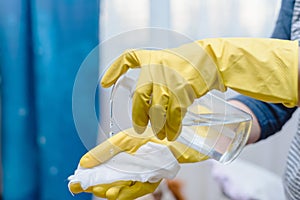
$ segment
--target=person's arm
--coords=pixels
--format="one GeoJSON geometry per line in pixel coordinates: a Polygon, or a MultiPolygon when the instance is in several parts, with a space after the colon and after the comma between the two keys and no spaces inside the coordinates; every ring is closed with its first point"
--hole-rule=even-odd
{"type": "MultiPolygon", "coordinates": [[[[254,143],[262,139],[264,139],[279,131],[285,122],[289,120],[296,108],[289,109],[285,107],[280,104],[269,104],[240,95],[234,99],[230,100],[232,104],[247,112],[251,114],[253,118],[253,123],[248,143],[254,143]]],[[[273,31],[271,38],[290,40],[291,34],[291,27],[292,21],[293,11],[295,0],[282,0],[281,5],[280,11],[276,23],[276,25],[273,31]]],[[[298,97],[300,93],[300,79],[298,79],[298,97]]],[[[299,78],[300,72],[300,66],[298,60],[298,76],[299,78]]],[[[298,101],[298,106],[300,105],[300,101],[298,101]]]]}
{"type": "MultiPolygon", "coordinates": [[[[250,144],[266,138],[281,130],[282,126],[290,119],[293,113],[297,108],[288,108],[280,104],[274,104],[262,102],[245,96],[240,95],[228,101],[233,105],[248,113],[253,117],[253,122],[249,138],[247,143],[250,144]]],[[[298,53],[299,57],[298,64],[298,106],[300,106],[300,74],[300,47],[298,53]]]]}
{"type": "Polygon", "coordinates": [[[291,29],[293,12],[294,8],[295,0],[282,0],[281,5],[280,11],[278,17],[276,21],[276,25],[271,36],[271,38],[275,38],[280,39],[290,40],[291,34],[291,29]]]}
{"type": "Polygon", "coordinates": [[[261,133],[261,128],[260,126],[257,118],[251,109],[246,105],[240,101],[236,100],[231,100],[230,103],[235,106],[248,113],[252,116],[253,120],[253,121],[249,138],[247,142],[247,144],[249,144],[257,142],[259,140],[261,133]]]}
{"type": "Polygon", "coordinates": [[[292,108],[288,108],[281,104],[274,104],[263,102],[243,95],[239,95],[229,100],[231,104],[247,112],[252,115],[253,119],[253,123],[252,127],[248,141],[248,144],[254,143],[260,140],[265,139],[277,132],[281,130],[283,126],[292,116],[297,107],[292,108]]]}

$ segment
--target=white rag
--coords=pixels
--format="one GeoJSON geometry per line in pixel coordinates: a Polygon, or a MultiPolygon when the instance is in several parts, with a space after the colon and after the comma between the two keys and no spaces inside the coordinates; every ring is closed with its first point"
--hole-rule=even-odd
{"type": "Polygon", "coordinates": [[[111,183],[122,180],[127,180],[145,182],[150,182],[152,183],[157,182],[164,178],[171,179],[175,177],[180,169],[180,165],[171,152],[167,146],[150,142],[142,146],[137,150],[135,154],[130,154],[123,152],[119,153],[112,158],[106,162],[102,164],[92,168],[83,168],[79,166],[75,171],[74,175],[72,175],[68,178],[69,182],[69,187],[71,183],[80,183],[84,190],[91,186],[94,186],[100,184],[106,184],[111,183]]]}

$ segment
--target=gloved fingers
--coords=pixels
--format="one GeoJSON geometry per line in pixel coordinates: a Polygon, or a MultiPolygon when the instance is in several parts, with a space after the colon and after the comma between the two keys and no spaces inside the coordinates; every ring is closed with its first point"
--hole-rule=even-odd
{"type": "Polygon", "coordinates": [[[101,185],[97,185],[99,186],[93,186],[92,188],[92,192],[95,196],[103,198],[106,198],[106,192],[108,189],[108,188],[101,185]]]}
{"type": "Polygon", "coordinates": [[[145,182],[136,182],[132,185],[130,186],[126,186],[122,188],[121,189],[119,192],[118,200],[122,200],[135,199],[139,197],[143,196],[150,193],[153,193],[159,185],[161,181],[155,183],[145,182]]]}
{"type": "MultiPolygon", "coordinates": [[[[80,160],[80,166],[86,168],[91,168],[96,166],[110,159],[115,155],[121,152],[123,150],[122,149],[115,145],[109,140],[106,140],[106,141],[97,146],[85,154],[80,160]]],[[[118,137],[118,134],[115,136],[118,137]]]]}
{"type": "Polygon", "coordinates": [[[109,200],[116,200],[119,199],[117,200],[121,199],[119,198],[119,194],[121,190],[124,186],[114,186],[116,187],[109,188],[106,193],[106,198],[109,200]]]}
{"type": "Polygon", "coordinates": [[[77,194],[83,192],[92,192],[92,188],[90,187],[85,190],[82,188],[80,183],[76,182],[72,183],[70,183],[69,187],[70,191],[74,194],[77,194]]]}
{"type": "Polygon", "coordinates": [[[209,159],[209,157],[192,148],[191,147],[176,141],[169,143],[169,145],[168,146],[172,153],[179,163],[191,163],[203,161],[209,159]]]}
{"type": "Polygon", "coordinates": [[[164,143],[161,141],[156,141],[151,129],[147,129],[142,135],[138,134],[131,128],[130,128],[116,134],[112,137],[97,146],[91,150],[82,157],[80,161],[80,166],[86,168],[90,168],[98,165],[110,159],[120,152],[134,153],[140,147],[146,143],[150,141],[157,143],[164,143]]]}
{"type": "Polygon", "coordinates": [[[170,107],[169,108],[167,113],[166,129],[166,136],[169,142],[170,141],[175,141],[181,132],[182,127],[182,123],[183,115],[184,110],[183,110],[179,107],[173,107],[173,105],[169,104],[170,107]]]}
{"type": "Polygon", "coordinates": [[[154,83],[153,85],[153,89],[152,104],[149,111],[149,116],[152,130],[158,139],[163,140],[166,136],[165,128],[166,120],[166,115],[168,107],[169,96],[168,92],[169,92],[167,87],[163,85],[154,83]]]}
{"type": "Polygon", "coordinates": [[[195,93],[192,87],[187,83],[183,83],[174,90],[170,92],[170,95],[166,119],[167,119],[166,124],[166,136],[169,141],[173,141],[177,139],[177,138],[181,132],[182,126],[182,121],[187,111],[187,109],[193,102],[196,97],[195,93]]]}
{"type": "Polygon", "coordinates": [[[166,138],[166,134],[164,129],[166,128],[163,128],[162,130],[157,133],[155,133],[156,138],[158,138],[160,140],[164,140],[166,138]]]}
{"type": "Polygon", "coordinates": [[[139,68],[143,63],[140,62],[139,56],[143,56],[143,54],[148,54],[150,53],[145,50],[127,50],[113,62],[113,63],[107,70],[101,80],[101,83],[102,87],[109,87],[115,83],[121,75],[122,75],[128,71],[128,69],[133,68],[139,68]]]}
{"type": "Polygon", "coordinates": [[[149,118],[149,110],[151,102],[152,90],[152,84],[147,83],[149,84],[140,85],[137,87],[134,93],[132,100],[132,116],[133,126],[135,131],[140,134],[144,132],[148,124],[149,118]]]}
{"type": "Polygon", "coordinates": [[[117,181],[112,183],[106,184],[100,184],[92,187],[92,192],[95,196],[99,197],[104,198],[116,199],[118,195],[119,191],[122,187],[128,186],[133,184],[133,181],[117,181]]]}
{"type": "MultiPolygon", "coordinates": [[[[124,147],[124,143],[129,142],[127,141],[131,139],[130,134],[127,135],[123,132],[128,131],[126,130],[122,132],[116,134],[112,137],[100,144],[95,147],[85,154],[80,160],[80,166],[85,168],[89,168],[94,167],[110,159],[120,152],[126,151],[126,147],[128,149],[135,149],[131,146],[135,145],[132,143],[128,143],[128,146],[124,147]]],[[[128,132],[130,131],[129,129],[128,132]]]]}

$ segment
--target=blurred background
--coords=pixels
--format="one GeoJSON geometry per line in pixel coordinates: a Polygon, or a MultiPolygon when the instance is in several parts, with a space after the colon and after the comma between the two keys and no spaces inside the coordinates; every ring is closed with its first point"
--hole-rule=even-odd
{"type": "Polygon", "coordinates": [[[11,1],[0,1],[0,57],[1,83],[1,141],[2,191],[2,197],[6,200],[13,200],[90,199],[90,195],[78,195],[73,197],[68,191],[67,178],[76,168],[79,159],[86,151],[76,132],[72,115],[72,90],[76,74],[82,62],[86,56],[99,42],[99,0],[63,0],[45,0],[41,1],[35,0],[11,1]]]}
{"type": "MultiPolygon", "coordinates": [[[[0,56],[1,98],[1,199],[12,200],[92,199],[91,195],[83,194],[72,196],[69,192],[67,186],[67,177],[73,173],[81,156],[85,153],[86,149],[80,140],[75,127],[72,114],[72,91],[77,71],[89,52],[100,43],[123,32],[145,27],[160,27],[175,31],[185,35],[192,40],[196,40],[211,37],[270,37],[274,27],[280,6],[281,0],[189,0],[185,1],[175,0],[88,0],[64,0],[22,1],[0,1],[0,56]]],[[[297,120],[294,116],[284,127],[281,132],[259,143],[247,146],[239,158],[266,169],[281,178],[284,169],[286,156],[291,138],[296,130],[297,120]]],[[[225,198],[220,188],[211,175],[211,161],[196,164],[183,166],[177,178],[184,183],[183,192],[187,199],[193,200],[200,199],[218,199],[225,198]]],[[[100,120],[105,120],[105,113],[109,112],[108,108],[100,104],[99,112],[100,120]]],[[[104,102],[109,96],[99,93],[100,102],[104,102]]],[[[234,91],[229,91],[227,96],[236,95],[234,91]]]]}

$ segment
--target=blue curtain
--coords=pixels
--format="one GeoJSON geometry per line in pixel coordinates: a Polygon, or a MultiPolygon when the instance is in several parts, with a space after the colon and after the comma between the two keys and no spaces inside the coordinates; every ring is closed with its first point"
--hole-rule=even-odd
{"type": "Polygon", "coordinates": [[[1,133],[2,140],[1,144],[3,177],[3,200],[46,200],[91,199],[90,195],[85,194],[72,196],[69,192],[67,186],[67,177],[73,173],[80,158],[86,151],[77,134],[72,116],[72,89],[76,73],[85,57],[98,43],[98,30],[99,4],[98,0],[11,0],[7,1],[0,1],[0,70],[2,81],[1,87],[2,99],[1,133]]]}

